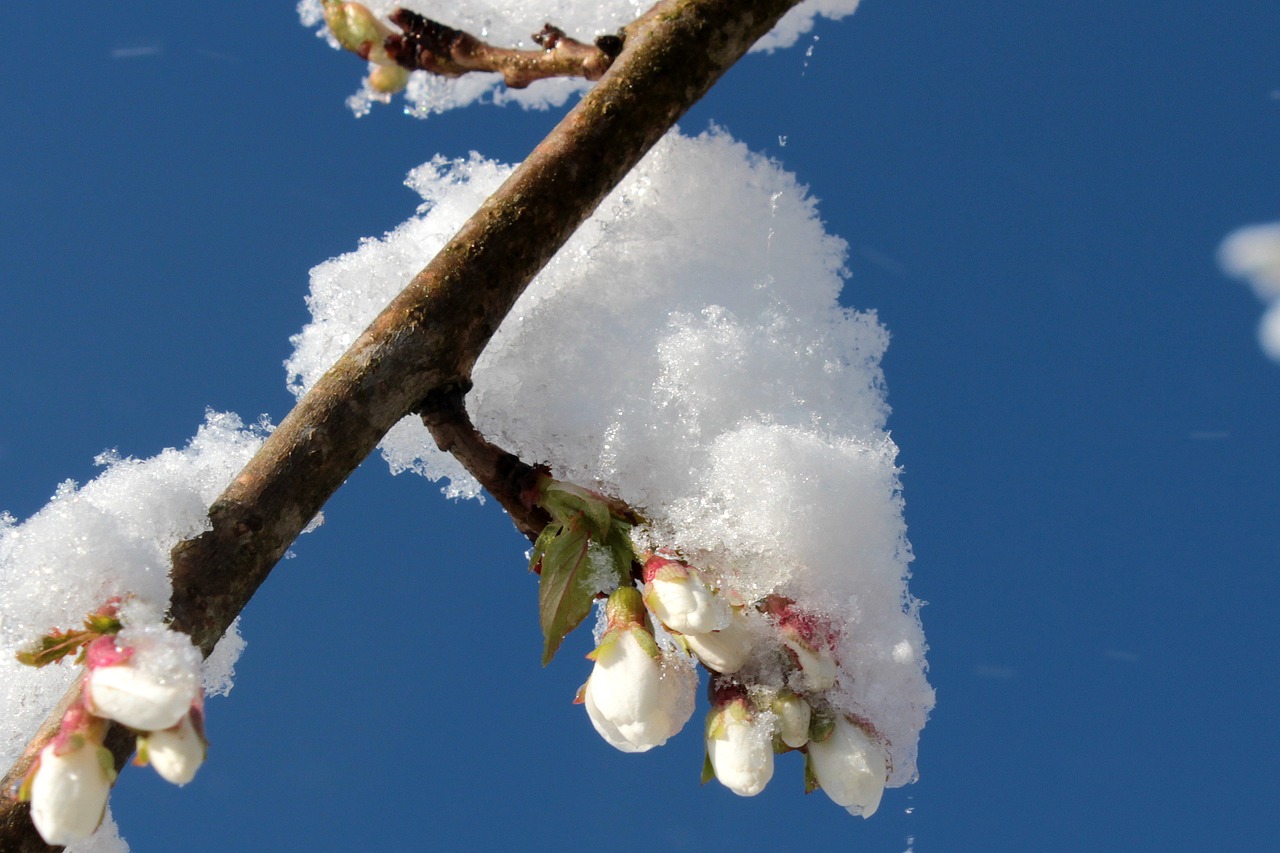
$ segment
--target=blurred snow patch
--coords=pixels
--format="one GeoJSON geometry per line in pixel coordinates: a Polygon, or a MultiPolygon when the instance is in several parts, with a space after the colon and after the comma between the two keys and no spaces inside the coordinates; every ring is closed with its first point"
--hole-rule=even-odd
{"type": "Polygon", "coordinates": [[[1232,276],[1246,280],[1253,288],[1260,299],[1270,304],[1259,325],[1258,335],[1260,344],[1269,357],[1280,362],[1280,222],[1243,227],[1230,234],[1219,247],[1218,258],[1223,271],[1232,276]]]}

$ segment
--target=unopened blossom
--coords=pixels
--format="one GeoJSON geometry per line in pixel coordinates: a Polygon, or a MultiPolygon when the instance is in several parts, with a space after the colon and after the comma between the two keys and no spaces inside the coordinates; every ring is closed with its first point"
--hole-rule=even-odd
{"type": "Polygon", "coordinates": [[[771,596],[764,601],[765,610],[776,622],[782,642],[798,670],[794,684],[800,691],[815,692],[828,689],[835,685],[838,669],[834,654],[835,636],[830,626],[823,620],[812,614],[803,612],[790,600],[777,596],[771,596]]]}
{"type": "Polygon", "coordinates": [[[814,740],[807,744],[809,767],[819,785],[835,803],[847,809],[851,814],[869,817],[877,810],[884,790],[887,773],[886,757],[882,746],[860,727],[843,716],[838,716],[828,737],[821,741],[814,740]]]}
{"type": "Polygon", "coordinates": [[[683,727],[693,712],[696,679],[691,666],[663,653],[643,621],[643,604],[639,591],[625,586],[611,595],[606,606],[608,627],[597,648],[588,656],[596,662],[581,696],[594,727],[607,742],[623,752],[642,752],[663,744],[683,727]]]}
{"type": "Polygon", "coordinates": [[[186,635],[156,627],[142,629],[127,629],[116,635],[101,637],[87,647],[84,700],[89,712],[141,731],[158,731],[176,726],[200,696],[199,670],[201,659],[199,652],[186,635]]]}
{"type": "Polygon", "coordinates": [[[642,576],[646,585],[645,603],[653,614],[670,630],[685,634],[710,632],[724,628],[729,620],[729,604],[710,590],[699,570],[682,562],[654,555],[645,562],[642,576]]]}
{"type": "Polygon", "coordinates": [[[102,744],[104,723],[89,714],[78,704],[66,713],[58,735],[43,748],[23,786],[22,795],[29,800],[33,824],[46,843],[52,845],[66,845],[91,837],[101,822],[115,773],[113,756],[102,744]]]}
{"type": "Polygon", "coordinates": [[[778,719],[779,737],[789,748],[798,749],[808,741],[812,713],[810,705],[800,696],[789,690],[783,690],[772,700],[771,709],[778,719]]]}
{"type": "Polygon", "coordinates": [[[191,782],[205,758],[208,745],[203,733],[203,713],[198,703],[177,725],[168,729],[146,733],[138,738],[138,763],[143,764],[149,763],[162,778],[173,784],[181,786],[191,782]]]}
{"type": "Polygon", "coordinates": [[[774,769],[774,758],[771,724],[757,714],[746,696],[739,693],[718,700],[708,717],[706,736],[707,755],[717,780],[736,794],[747,797],[760,793],[771,779],[774,769]]]}
{"type": "Polygon", "coordinates": [[[705,633],[684,635],[685,642],[702,663],[710,669],[722,674],[733,674],[742,668],[751,650],[751,637],[744,613],[738,608],[730,608],[729,623],[721,630],[705,633]]]}

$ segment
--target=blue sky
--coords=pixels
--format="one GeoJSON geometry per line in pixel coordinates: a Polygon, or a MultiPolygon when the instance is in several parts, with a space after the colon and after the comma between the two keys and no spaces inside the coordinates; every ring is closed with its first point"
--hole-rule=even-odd
{"type": "MultiPolygon", "coordinates": [[[[1275,837],[1275,780],[1276,509],[1280,504],[1280,367],[1264,359],[1253,338],[1260,304],[1215,268],[1215,247],[1237,225],[1280,218],[1280,8],[1246,2],[865,2],[857,14],[772,57],[749,57],[682,124],[695,132],[714,122],[792,169],[818,195],[829,229],[850,241],[848,304],[876,308],[894,336],[885,363],[915,555],[913,592],[922,599],[937,706],[921,740],[920,782],[888,793],[879,814],[864,822],[801,790],[799,762],[783,760],[767,792],[747,801],[698,780],[701,756],[696,724],[659,751],[628,757],[604,745],[569,699],[586,675],[586,636],[543,671],[525,545],[493,505],[449,504],[430,484],[367,464],[328,505],[326,526],[300,543],[245,612],[246,650],[231,697],[210,701],[210,764],[181,792],[137,771],[125,773],[112,806],[133,849],[613,849],[1019,851],[1251,849],[1275,837]]],[[[92,457],[109,446],[142,457],[187,440],[209,407],[280,419],[291,403],[280,364],[303,322],[308,268],[405,219],[418,199],[400,184],[406,171],[437,153],[517,160],[554,124],[558,114],[475,107],[417,122],[388,107],[355,121],[341,104],[362,70],[299,28],[291,4],[235,2],[181,10],[128,1],[67,27],[26,5],[6,14],[16,39],[0,60],[10,96],[0,147],[0,360],[0,506],[23,518],[41,506],[61,479],[93,477],[92,457]]]]}

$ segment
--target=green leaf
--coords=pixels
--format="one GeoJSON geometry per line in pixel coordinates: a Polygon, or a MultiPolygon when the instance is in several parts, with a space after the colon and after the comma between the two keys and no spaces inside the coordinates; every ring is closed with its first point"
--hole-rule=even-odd
{"type": "Polygon", "coordinates": [[[118,633],[122,629],[122,625],[118,617],[96,613],[90,615],[86,618],[84,623],[86,628],[91,632],[100,635],[113,635],[118,633]]]}
{"type": "Polygon", "coordinates": [[[582,622],[589,613],[596,591],[588,582],[590,578],[590,566],[588,555],[590,539],[580,516],[575,523],[563,525],[549,538],[541,555],[542,568],[539,589],[540,621],[545,640],[543,666],[550,662],[565,636],[582,622]]]}
{"type": "Polygon", "coordinates": [[[709,781],[715,778],[714,768],[709,755],[709,751],[704,750],[704,761],[701,776],[701,784],[705,784],[709,781]]]}
{"type": "Polygon", "coordinates": [[[540,534],[535,542],[530,561],[530,572],[540,572],[539,565],[549,542],[562,531],[562,525],[552,522],[547,525],[540,534]]]}
{"type": "Polygon", "coordinates": [[[19,662],[25,665],[39,668],[59,661],[67,655],[77,651],[85,644],[96,638],[96,634],[85,631],[66,631],[55,630],[40,638],[35,645],[17,653],[16,657],[19,662]]]}
{"type": "Polygon", "coordinates": [[[805,793],[810,794],[821,787],[813,770],[812,765],[812,757],[806,752],[804,777],[805,781],[805,793]]]}
{"type": "Polygon", "coordinates": [[[815,708],[811,717],[810,732],[810,740],[819,743],[826,741],[834,733],[835,723],[835,718],[829,710],[821,710],[815,708]]]}
{"type": "Polygon", "coordinates": [[[608,501],[602,496],[574,484],[553,480],[543,491],[542,505],[554,518],[562,523],[570,523],[574,516],[582,514],[590,524],[592,537],[598,540],[604,540],[609,533],[612,518],[608,501]]]}

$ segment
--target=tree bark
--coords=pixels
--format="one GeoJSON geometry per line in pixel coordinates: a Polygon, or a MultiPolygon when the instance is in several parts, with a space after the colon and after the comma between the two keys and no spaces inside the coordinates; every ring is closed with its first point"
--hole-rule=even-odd
{"type": "MultiPolygon", "coordinates": [[[[434,398],[465,393],[475,361],[525,287],[620,180],[734,62],[800,0],[663,0],[624,30],[625,46],[603,78],[381,314],[287,416],[209,510],[211,530],[172,549],[172,627],[189,633],[206,656],[306,525],[397,421],[411,413],[430,409],[434,398]]],[[[32,827],[27,806],[4,796],[0,805],[0,851],[49,850],[32,827]]],[[[46,722],[2,783],[10,791],[57,728],[59,713],[46,722]]],[[[119,768],[128,760],[134,741],[115,725],[107,738],[119,768]]],[[[73,701],[78,685],[61,703],[73,701]]]]}

